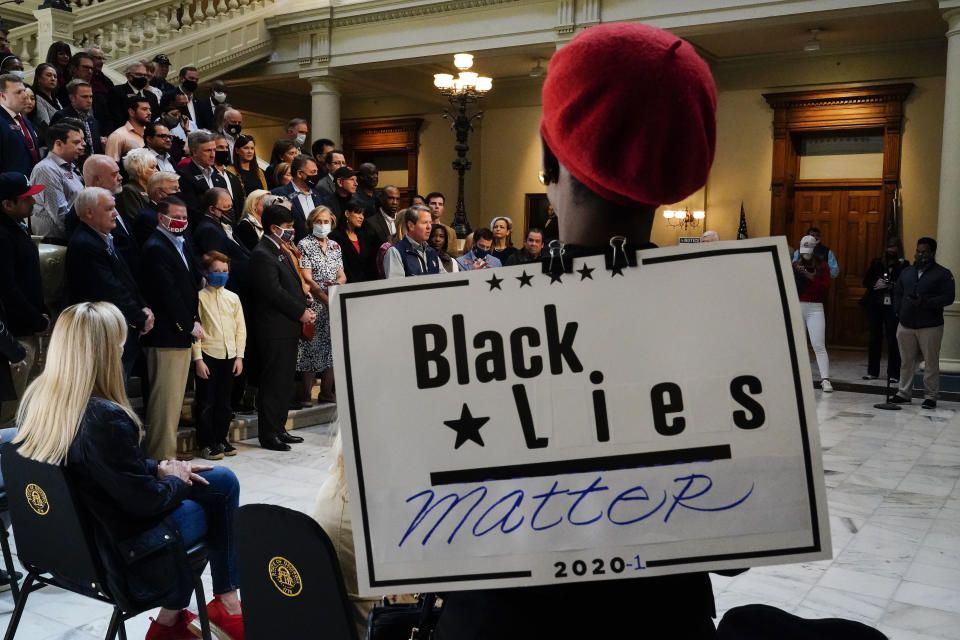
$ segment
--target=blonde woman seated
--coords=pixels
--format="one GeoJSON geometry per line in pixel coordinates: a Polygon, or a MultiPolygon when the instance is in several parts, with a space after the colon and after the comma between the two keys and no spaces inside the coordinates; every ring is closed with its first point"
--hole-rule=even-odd
{"type": "Polygon", "coordinates": [[[17,416],[19,452],[23,457],[64,467],[73,490],[92,516],[95,543],[106,569],[106,583],[123,605],[144,606],[158,602],[163,606],[147,633],[146,640],[190,640],[196,636],[189,628],[196,616],[185,609],[193,592],[193,577],[182,550],[206,539],[215,597],[207,606],[211,624],[217,626],[218,637],[240,640],[244,637],[238,589],[238,574],[232,533],[239,492],[237,477],[228,468],[191,465],[183,461],[146,459],[140,445],[141,421],[131,408],[124,390],[120,356],[128,329],[123,314],[109,302],[75,304],[62,312],[53,330],[44,371],[25,391],[17,416]],[[119,549],[142,548],[141,560],[126,562],[119,549]]]}

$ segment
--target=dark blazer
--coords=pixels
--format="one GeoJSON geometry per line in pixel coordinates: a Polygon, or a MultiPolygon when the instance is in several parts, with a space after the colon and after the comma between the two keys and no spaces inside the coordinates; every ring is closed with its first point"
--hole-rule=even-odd
{"type": "MultiPolygon", "coordinates": [[[[111,125],[110,129],[111,131],[122,126],[127,122],[128,118],[126,103],[127,97],[138,92],[128,83],[114,86],[107,92],[107,103],[111,125]]],[[[156,96],[152,92],[145,88],[143,91],[144,98],[148,100],[150,104],[152,118],[159,116],[159,101],[156,96]]]]}
{"type": "Polygon", "coordinates": [[[230,187],[229,191],[232,191],[233,211],[233,219],[230,224],[235,227],[243,211],[246,195],[242,181],[239,176],[229,171],[225,170],[222,175],[229,181],[230,187]]]}
{"type": "Polygon", "coordinates": [[[142,247],[155,230],[158,224],[157,215],[157,204],[149,201],[146,207],[139,212],[132,226],[134,237],[138,245],[142,247]]]}
{"type": "Polygon", "coordinates": [[[901,325],[907,328],[916,329],[940,326],[944,324],[943,309],[955,300],[955,283],[953,275],[948,269],[934,262],[923,271],[923,276],[918,278],[916,265],[909,265],[902,270],[894,288],[894,306],[901,325]],[[909,299],[909,294],[919,294],[919,301],[915,303],[909,299]]]}
{"type": "Polygon", "coordinates": [[[154,328],[143,337],[143,345],[150,347],[173,348],[189,348],[195,340],[191,334],[194,323],[199,321],[198,310],[198,293],[201,283],[200,271],[194,259],[195,252],[189,235],[185,235],[184,252],[187,264],[171,241],[161,230],[157,228],[142,247],[141,289],[156,318],[154,328]]]}
{"type": "Polygon", "coordinates": [[[146,316],[142,309],[148,306],[143,297],[134,275],[119,250],[112,257],[108,252],[106,243],[88,224],[79,223],[68,245],[65,259],[66,285],[69,305],[81,302],[106,301],[118,307],[123,314],[130,328],[138,332],[144,329],[146,316]]]}
{"type": "Polygon", "coordinates": [[[294,265],[287,254],[280,249],[268,236],[263,236],[252,253],[250,264],[251,277],[250,281],[251,297],[254,306],[251,319],[254,325],[254,334],[264,339],[275,338],[295,338],[300,336],[301,330],[300,318],[308,307],[303,291],[301,281],[294,265]]]}
{"type": "Polygon", "coordinates": [[[337,242],[341,248],[344,272],[349,283],[378,279],[375,260],[380,244],[374,244],[373,239],[361,230],[357,233],[360,251],[357,250],[343,228],[338,227],[329,233],[329,238],[337,242]]]}
{"type": "Polygon", "coordinates": [[[253,251],[260,240],[253,222],[248,218],[244,218],[239,221],[235,228],[235,237],[251,252],[253,251]]]}
{"type": "Polygon", "coordinates": [[[134,228],[133,224],[130,220],[124,219],[123,223],[125,227],[118,221],[112,233],[115,249],[123,258],[130,270],[136,280],[139,281],[141,264],[140,249],[140,244],[133,234],[134,228]]]}
{"type": "Polygon", "coordinates": [[[191,161],[184,166],[177,168],[177,172],[180,176],[180,195],[187,206],[190,226],[198,224],[205,214],[201,204],[203,196],[210,188],[199,166],[191,161]]]}
{"type": "Polygon", "coordinates": [[[206,252],[214,250],[226,255],[231,259],[230,276],[226,288],[233,291],[243,300],[247,299],[249,280],[249,274],[250,252],[243,245],[229,237],[220,222],[206,215],[191,232],[195,254],[199,263],[206,252]]]}
{"type": "MultiPolygon", "coordinates": [[[[99,154],[104,154],[104,146],[101,140],[102,135],[99,121],[96,116],[97,104],[97,100],[95,96],[92,112],[87,120],[87,123],[90,129],[93,148],[85,148],[84,154],[78,164],[82,164],[82,160],[94,153],[99,154]]],[[[72,106],[68,106],[63,109],[55,113],[51,118],[51,125],[66,117],[73,118],[83,121],[84,117],[79,114],[72,106]]],[[[65,104],[71,104],[67,100],[65,104]]]]}
{"type": "MultiPolygon", "coordinates": [[[[207,129],[212,131],[214,127],[213,111],[208,98],[202,98],[195,92],[192,97],[192,100],[196,115],[195,124],[200,128],[207,129]]],[[[172,99],[173,94],[180,90],[175,86],[174,89],[164,93],[163,98],[165,102],[172,99]]]]}
{"type": "Polygon", "coordinates": [[[6,308],[8,329],[16,336],[26,336],[43,331],[47,326],[47,321],[43,316],[45,312],[38,249],[30,237],[21,226],[5,214],[0,213],[0,303],[6,308]]]}
{"type": "MultiPolygon", "coordinates": [[[[37,161],[33,159],[29,151],[25,137],[21,132],[18,123],[8,114],[6,110],[0,107],[0,172],[17,172],[29,176],[37,161]]],[[[23,119],[38,155],[41,143],[32,124],[28,119],[23,119]]]]}
{"type": "Polygon", "coordinates": [[[378,210],[374,215],[365,217],[362,230],[368,234],[377,247],[387,242],[390,237],[390,232],[383,214],[378,210]]]}
{"type": "Polygon", "coordinates": [[[22,361],[26,355],[26,350],[17,340],[8,328],[5,321],[6,317],[6,311],[0,302],[0,401],[9,401],[18,399],[13,382],[10,364],[22,361]]]}
{"type": "Polygon", "coordinates": [[[119,406],[106,400],[94,397],[89,400],[78,430],[68,451],[65,469],[73,490],[91,515],[95,543],[106,568],[106,581],[112,595],[129,610],[138,610],[156,603],[177,600],[192,590],[193,580],[178,529],[170,516],[191,493],[192,488],[174,475],[157,478],[158,461],[146,458],[139,444],[140,434],[136,425],[119,406]],[[138,584],[137,594],[127,588],[132,583],[138,584]],[[136,553],[137,559],[129,559],[130,552],[136,553]]]}
{"type": "Polygon", "coordinates": [[[315,189],[317,191],[328,200],[336,195],[336,185],[334,179],[330,174],[326,174],[318,183],[315,189]]]}
{"type": "MultiPolygon", "coordinates": [[[[292,181],[286,185],[274,188],[270,193],[283,196],[290,200],[292,204],[292,210],[294,221],[295,236],[294,243],[299,243],[299,241],[309,233],[306,223],[307,217],[311,211],[303,211],[298,195],[299,193],[292,181]]],[[[322,205],[330,206],[319,193],[313,190],[311,196],[314,203],[314,207],[322,205]]]]}

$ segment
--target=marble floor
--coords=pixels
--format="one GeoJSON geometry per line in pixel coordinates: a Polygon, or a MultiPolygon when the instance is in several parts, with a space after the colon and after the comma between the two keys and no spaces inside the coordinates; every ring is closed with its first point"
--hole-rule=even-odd
{"type": "MultiPolygon", "coordinates": [[[[815,392],[821,429],[834,556],[832,561],[758,568],[733,578],[713,576],[718,613],[745,603],[765,602],[805,617],[844,617],[873,625],[895,640],[960,639],[960,412],[956,403],[942,402],[936,411],[922,411],[917,402],[895,413],[873,409],[878,396],[841,392],[826,394],[815,392]]],[[[268,502],[311,513],[316,492],[330,465],[331,426],[320,425],[296,431],[307,440],[289,453],[268,452],[252,444],[240,445],[240,456],[223,461],[241,478],[241,503],[268,502]]],[[[22,640],[90,640],[103,637],[110,613],[110,607],[49,587],[32,595],[17,635],[22,640]]],[[[130,639],[142,638],[149,624],[147,613],[127,622],[130,639]]],[[[0,628],[5,629],[14,605],[9,592],[0,593],[0,628]]]]}

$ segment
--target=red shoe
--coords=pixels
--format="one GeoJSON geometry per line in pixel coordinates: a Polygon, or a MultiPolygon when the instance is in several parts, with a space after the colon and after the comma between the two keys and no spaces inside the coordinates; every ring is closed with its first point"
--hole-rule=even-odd
{"type": "Polygon", "coordinates": [[[194,640],[195,636],[189,627],[190,623],[198,616],[187,610],[181,610],[177,622],[173,625],[169,627],[158,623],[150,617],[151,623],[144,640],[194,640]]]}
{"type": "MultiPolygon", "coordinates": [[[[243,614],[231,615],[226,611],[219,599],[215,598],[206,606],[212,635],[220,640],[244,640],[243,614]]],[[[201,636],[199,620],[194,620],[191,625],[191,629],[197,638],[201,636]]]]}

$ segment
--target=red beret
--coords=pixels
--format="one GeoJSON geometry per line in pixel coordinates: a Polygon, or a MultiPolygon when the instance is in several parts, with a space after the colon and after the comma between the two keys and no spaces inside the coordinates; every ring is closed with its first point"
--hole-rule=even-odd
{"type": "Polygon", "coordinates": [[[587,28],[553,56],[543,90],[543,117],[540,129],[543,138],[561,164],[577,179],[602,198],[626,205],[641,203],[656,205],[680,201],[704,185],[714,156],[716,132],[716,89],[708,67],[689,43],[663,30],[637,23],[610,23],[587,28]]]}

